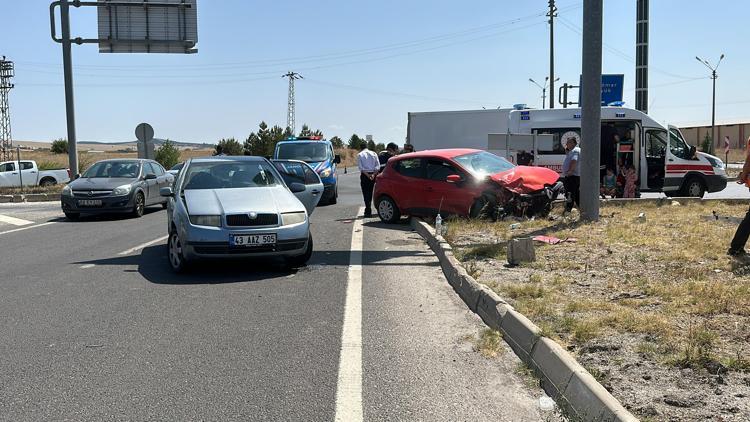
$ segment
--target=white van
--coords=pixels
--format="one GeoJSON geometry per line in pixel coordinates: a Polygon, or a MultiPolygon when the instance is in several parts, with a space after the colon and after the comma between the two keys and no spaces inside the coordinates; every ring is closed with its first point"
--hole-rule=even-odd
{"type": "MultiPolygon", "coordinates": [[[[516,162],[522,151],[533,154],[533,165],[544,166],[560,172],[564,156],[564,142],[569,137],[574,137],[580,142],[581,108],[541,109],[510,109],[417,113],[409,113],[408,135],[407,140],[418,150],[455,147],[478,148],[488,150],[516,162]],[[539,135],[535,137],[528,136],[525,146],[514,141],[507,151],[490,146],[490,140],[506,134],[517,135],[539,135]]],[[[601,166],[608,167],[617,173],[623,166],[632,165],[639,176],[639,191],[644,192],[664,192],[673,196],[689,196],[702,197],[705,192],[721,191],[726,187],[727,179],[724,164],[718,157],[699,152],[687,144],[679,130],[671,125],[668,129],[640,111],[621,107],[602,107],[602,153],[600,159],[601,166]]]]}

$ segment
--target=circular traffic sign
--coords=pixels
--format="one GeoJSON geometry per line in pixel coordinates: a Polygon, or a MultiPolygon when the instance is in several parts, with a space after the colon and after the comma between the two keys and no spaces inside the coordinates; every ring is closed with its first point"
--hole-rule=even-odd
{"type": "Polygon", "coordinates": [[[154,136],[154,129],[150,124],[146,123],[141,123],[136,127],[135,134],[138,140],[142,142],[147,142],[152,140],[154,136]]]}

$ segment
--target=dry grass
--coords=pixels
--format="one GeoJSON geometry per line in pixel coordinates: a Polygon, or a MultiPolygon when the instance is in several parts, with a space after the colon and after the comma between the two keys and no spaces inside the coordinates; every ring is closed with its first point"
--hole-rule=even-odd
{"type": "Polygon", "coordinates": [[[621,336],[630,337],[640,353],[663,364],[696,365],[711,359],[726,362],[730,368],[750,367],[750,336],[739,334],[737,327],[750,327],[750,276],[745,266],[739,266],[725,254],[737,222],[712,219],[712,210],[720,216],[742,217],[748,206],[718,203],[681,205],[636,203],[627,206],[603,205],[599,223],[585,224],[558,216],[555,220],[522,221],[520,229],[510,230],[511,221],[492,223],[484,221],[454,221],[449,224],[446,237],[462,260],[470,261],[481,282],[485,283],[540,326],[543,333],[574,349],[596,341],[621,336]],[[536,262],[498,274],[500,262],[505,256],[504,245],[509,238],[537,234],[551,235],[564,239],[572,236],[578,242],[538,246],[536,262]],[[645,212],[645,221],[636,217],[645,212]]]}
{"type": "MultiPolygon", "coordinates": [[[[36,150],[34,151],[21,151],[21,160],[34,160],[42,168],[68,168],[68,154],[55,154],[47,150],[36,150]]],[[[97,153],[85,152],[79,152],[79,166],[83,169],[87,168],[97,161],[114,158],[137,158],[137,152],[128,152],[106,151],[97,153]]],[[[183,161],[190,158],[208,156],[212,155],[214,150],[204,149],[202,150],[181,150],[181,155],[180,160],[183,161]]]]}
{"type": "Polygon", "coordinates": [[[473,341],[475,350],[485,357],[489,358],[493,358],[498,356],[504,352],[502,344],[502,334],[499,332],[488,328],[481,331],[477,339],[473,339],[473,341]]]}

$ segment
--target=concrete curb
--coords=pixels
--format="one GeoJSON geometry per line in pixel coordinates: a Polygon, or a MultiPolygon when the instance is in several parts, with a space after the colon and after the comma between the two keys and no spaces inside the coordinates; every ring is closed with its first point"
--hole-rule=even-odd
{"type": "Polygon", "coordinates": [[[35,202],[39,202],[60,201],[60,194],[53,194],[41,193],[39,194],[27,194],[5,195],[0,195],[0,203],[14,203],[35,202]]]}
{"type": "Polygon", "coordinates": [[[517,311],[494,292],[471,277],[454,256],[450,245],[439,235],[435,235],[432,227],[420,219],[412,218],[411,225],[426,241],[438,258],[447,280],[472,311],[478,314],[489,327],[502,333],[505,340],[518,357],[530,368],[540,380],[541,386],[558,404],[563,410],[575,420],[589,421],[624,422],[639,421],[627,410],[589,373],[566,351],[554,341],[542,336],[539,327],[517,311]]]}

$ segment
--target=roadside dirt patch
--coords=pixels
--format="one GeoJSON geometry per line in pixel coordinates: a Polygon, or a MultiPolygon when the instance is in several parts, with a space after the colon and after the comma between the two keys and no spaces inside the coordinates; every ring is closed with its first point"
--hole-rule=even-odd
{"type": "Polygon", "coordinates": [[[555,209],[550,219],[496,222],[456,220],[448,223],[447,238],[470,274],[495,291],[542,328],[544,334],[567,348],[625,406],[643,420],[666,421],[745,421],[750,420],[750,263],[733,260],[726,255],[728,244],[736,228],[736,218],[744,215],[748,205],[729,205],[720,203],[688,204],[666,201],[662,205],[641,203],[622,205],[604,204],[600,222],[589,224],[578,223],[576,216],[563,217],[555,209]],[[517,267],[506,267],[506,243],[509,238],[544,235],[573,240],[555,245],[536,244],[537,261],[517,267]]]}

